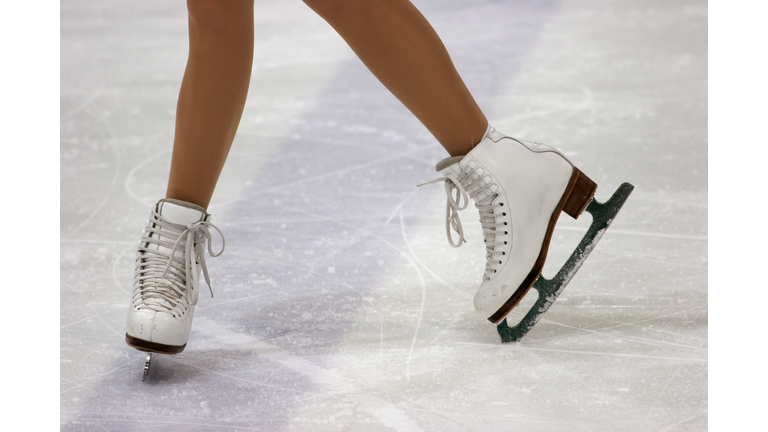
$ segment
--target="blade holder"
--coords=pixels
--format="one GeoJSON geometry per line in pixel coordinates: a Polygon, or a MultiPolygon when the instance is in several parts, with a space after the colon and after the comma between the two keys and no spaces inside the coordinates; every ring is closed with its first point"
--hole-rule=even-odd
{"type": "Polygon", "coordinates": [[[603,204],[593,199],[585,210],[592,215],[593,220],[591,225],[577,247],[554,278],[550,280],[540,275],[532,287],[538,292],[538,299],[521,321],[515,326],[508,326],[506,318],[496,327],[503,343],[516,342],[520,340],[532,329],[542,316],[552,305],[576,273],[602,237],[634,189],[634,186],[628,183],[623,183],[616,191],[610,199],[603,204]]]}

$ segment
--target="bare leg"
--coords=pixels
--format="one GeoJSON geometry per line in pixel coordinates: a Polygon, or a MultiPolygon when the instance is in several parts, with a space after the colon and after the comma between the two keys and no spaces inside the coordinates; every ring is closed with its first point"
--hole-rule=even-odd
{"type": "Polygon", "coordinates": [[[424,125],[452,156],[467,154],[481,139],[488,125],[487,120],[457,72],[443,44],[436,33],[420,12],[407,0],[303,0],[340,34],[368,68],[424,125]]]}
{"type": "Polygon", "coordinates": [[[190,49],[188,62],[182,83],[177,106],[174,144],[170,174],[166,197],[190,202],[207,208],[229,151],[242,115],[250,80],[253,57],[254,26],[253,21],[253,0],[188,0],[190,49]]]}

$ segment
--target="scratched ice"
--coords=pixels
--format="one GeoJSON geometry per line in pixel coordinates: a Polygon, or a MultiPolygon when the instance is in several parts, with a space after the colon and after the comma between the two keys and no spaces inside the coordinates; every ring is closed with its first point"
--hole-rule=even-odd
{"type": "MultiPolygon", "coordinates": [[[[149,2],[74,0],[61,3],[61,430],[506,431],[704,430],[707,426],[708,319],[707,304],[707,3],[702,1],[566,1],[416,0],[444,40],[461,74],[494,125],[505,133],[558,146],[599,184],[598,198],[604,201],[623,180],[636,185],[634,194],[566,291],[522,343],[502,346],[494,328],[473,312],[472,296],[485,268],[480,226],[469,210],[462,215],[470,242],[458,250],[449,247],[444,234],[444,191],[440,185],[414,187],[437,177],[433,167],[445,154],[427,132],[369,73],[334,32],[299,1],[257,1],[254,73],[242,124],[210,211],[228,240],[223,256],[208,260],[216,298],[201,297],[189,345],[181,355],[156,357],[149,382],[141,383],[142,354],[124,345],[124,322],[131,286],[133,249],[151,203],[162,196],[168,172],[176,97],[186,59],[186,13],[183,2],[166,0],[149,2]]],[[[564,219],[556,232],[545,274],[551,276],[572,250],[589,222],[564,219]]]]}

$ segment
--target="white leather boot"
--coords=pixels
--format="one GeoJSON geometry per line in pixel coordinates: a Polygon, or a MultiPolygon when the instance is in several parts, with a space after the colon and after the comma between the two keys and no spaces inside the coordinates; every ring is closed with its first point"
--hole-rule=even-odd
{"type": "Polygon", "coordinates": [[[189,338],[192,321],[199,294],[199,278],[201,270],[210,289],[210,283],[204,257],[207,242],[209,255],[216,257],[224,251],[224,245],[218,253],[212,252],[210,227],[220,232],[210,221],[210,216],[202,207],[179,200],[163,199],[154,206],[140,242],[136,256],[133,295],[127,319],[126,340],[128,345],[144,351],[174,354],[183,351],[189,338]]]}
{"type": "Polygon", "coordinates": [[[577,219],[595,194],[596,185],[557,150],[549,146],[508,137],[489,127],[481,142],[467,155],[448,158],[438,163],[436,169],[445,177],[434,181],[445,181],[447,197],[446,232],[451,245],[458,248],[465,241],[458,211],[465,209],[471,197],[479,211],[487,253],[487,263],[482,282],[474,299],[474,306],[479,313],[493,323],[498,323],[516,306],[537,279],[543,268],[552,234],[561,210],[577,219]],[[460,235],[457,243],[452,239],[451,227],[460,235]]]}

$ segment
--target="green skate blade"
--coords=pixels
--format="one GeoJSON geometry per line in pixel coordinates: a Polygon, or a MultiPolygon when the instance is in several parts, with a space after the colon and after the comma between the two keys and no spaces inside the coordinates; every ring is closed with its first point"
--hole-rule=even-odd
{"type": "Polygon", "coordinates": [[[516,342],[520,340],[532,329],[542,316],[551,306],[576,273],[597,244],[620,210],[635,187],[628,183],[623,183],[608,201],[603,204],[594,199],[590,203],[585,210],[592,215],[593,221],[588,230],[577,247],[554,278],[550,280],[540,276],[533,285],[538,294],[538,299],[521,321],[513,327],[508,326],[506,318],[498,325],[497,329],[503,343],[516,342]]]}

